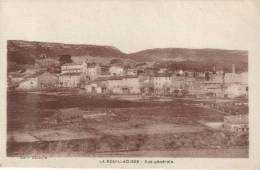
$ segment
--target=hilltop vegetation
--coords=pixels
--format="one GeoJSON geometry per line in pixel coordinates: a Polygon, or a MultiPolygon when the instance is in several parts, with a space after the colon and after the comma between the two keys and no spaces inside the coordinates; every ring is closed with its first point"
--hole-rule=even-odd
{"type": "Polygon", "coordinates": [[[235,50],[204,49],[169,48],[151,49],[141,51],[134,53],[127,54],[114,47],[110,46],[85,45],[77,44],[49,43],[45,42],[23,41],[17,40],[8,40],[8,51],[7,55],[8,59],[8,71],[14,71],[18,69],[25,68],[29,65],[34,65],[38,59],[40,59],[43,55],[47,57],[58,61],[60,56],[64,55],[77,56],[82,56],[82,60],[86,60],[86,56],[96,57],[99,61],[109,61],[107,63],[112,60],[119,60],[123,64],[130,64],[134,65],[139,63],[154,62],[156,67],[166,67],[172,70],[178,69],[191,70],[210,70],[214,65],[218,69],[223,69],[227,71],[231,71],[231,65],[236,63],[236,69],[239,71],[247,71],[248,67],[248,55],[247,51],[235,50]]]}

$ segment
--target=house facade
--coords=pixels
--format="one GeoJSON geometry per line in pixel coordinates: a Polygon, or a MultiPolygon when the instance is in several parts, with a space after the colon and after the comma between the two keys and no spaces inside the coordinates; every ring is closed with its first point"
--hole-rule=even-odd
{"type": "Polygon", "coordinates": [[[87,71],[86,69],[87,67],[87,63],[83,62],[84,63],[67,63],[61,66],[61,73],[83,73],[87,71]]]}
{"type": "Polygon", "coordinates": [[[106,93],[113,94],[136,94],[140,93],[140,85],[139,81],[138,76],[113,76],[109,77],[101,77],[91,82],[87,83],[85,87],[87,92],[90,93],[97,93],[108,94],[106,93]]]}
{"type": "Polygon", "coordinates": [[[123,92],[122,88],[123,82],[123,76],[112,76],[107,80],[108,82],[108,89],[109,93],[120,94],[124,93],[123,92]]]}
{"type": "Polygon", "coordinates": [[[99,77],[101,78],[97,78],[96,80],[86,83],[85,88],[87,93],[92,93],[105,94],[109,93],[108,88],[108,78],[106,77],[99,77]]]}
{"type": "Polygon", "coordinates": [[[47,72],[46,72],[42,73],[42,74],[38,76],[38,87],[41,88],[49,88],[56,87],[58,84],[58,76],[55,74],[47,72]]]}
{"type": "Polygon", "coordinates": [[[170,93],[172,85],[172,76],[169,74],[163,73],[159,73],[154,76],[153,77],[154,90],[155,94],[165,94],[170,93]]]}
{"type": "Polygon", "coordinates": [[[20,83],[17,88],[18,89],[22,90],[26,90],[38,88],[38,77],[29,77],[27,78],[21,82],[20,83]]]}
{"type": "Polygon", "coordinates": [[[125,94],[139,94],[140,92],[140,84],[138,76],[134,75],[126,75],[128,76],[124,76],[122,80],[122,86],[121,84],[122,92],[125,94]]]}
{"type": "Polygon", "coordinates": [[[80,63],[68,63],[61,66],[61,73],[59,76],[59,87],[76,88],[80,87],[84,88],[84,84],[88,83],[87,82],[95,80],[97,78],[98,78],[101,73],[101,69],[99,64],[93,63],[89,63],[84,62],[80,63]]]}
{"type": "Polygon", "coordinates": [[[225,96],[232,98],[242,96],[247,96],[248,94],[248,73],[246,72],[244,72],[239,74],[233,73],[227,73],[226,72],[224,81],[225,85],[225,96]]]}
{"type": "Polygon", "coordinates": [[[126,70],[126,75],[138,76],[137,75],[137,69],[131,68],[130,68],[126,70]]]}
{"type": "Polygon", "coordinates": [[[115,76],[121,76],[125,75],[125,71],[123,67],[115,65],[113,67],[112,65],[109,69],[109,71],[110,75],[115,76]]]}
{"type": "Polygon", "coordinates": [[[89,77],[90,80],[94,80],[100,76],[101,74],[101,68],[99,64],[93,63],[90,64],[89,62],[87,66],[87,71],[85,73],[86,76],[89,77]]]}
{"type": "Polygon", "coordinates": [[[236,115],[224,116],[224,121],[223,126],[225,130],[233,133],[244,133],[248,132],[249,128],[248,127],[248,115],[246,114],[242,115],[236,115]]]}
{"type": "Polygon", "coordinates": [[[59,75],[58,82],[58,87],[73,88],[79,88],[80,86],[81,78],[81,74],[80,72],[76,72],[74,73],[63,73],[59,75]]]}
{"type": "Polygon", "coordinates": [[[218,81],[206,81],[202,84],[204,84],[204,91],[206,94],[207,96],[207,94],[211,96],[219,97],[223,97],[224,95],[223,83],[218,81]]]}
{"type": "Polygon", "coordinates": [[[226,89],[225,87],[225,92],[224,92],[226,97],[233,98],[241,96],[247,96],[248,92],[248,86],[243,84],[238,83],[235,83],[227,85],[226,89]]]}

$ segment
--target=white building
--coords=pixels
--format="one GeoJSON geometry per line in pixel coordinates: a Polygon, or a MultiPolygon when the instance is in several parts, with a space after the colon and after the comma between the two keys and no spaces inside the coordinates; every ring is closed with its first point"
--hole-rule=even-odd
{"type": "Polygon", "coordinates": [[[140,85],[139,81],[138,76],[132,76],[128,75],[130,76],[115,76],[98,78],[94,81],[87,83],[87,85],[85,87],[87,92],[96,93],[101,93],[124,94],[139,94],[140,92],[140,85]]]}
{"type": "Polygon", "coordinates": [[[122,88],[123,82],[122,84],[123,76],[113,76],[109,78],[108,81],[108,90],[110,93],[121,94],[123,93],[122,88]]]}
{"type": "Polygon", "coordinates": [[[237,97],[247,95],[248,91],[248,73],[246,72],[244,72],[239,74],[233,73],[226,73],[225,76],[225,80],[224,80],[226,88],[225,91],[225,95],[228,97],[232,97],[230,98],[237,97]]]}
{"type": "Polygon", "coordinates": [[[90,64],[89,62],[87,65],[87,71],[85,72],[86,76],[88,76],[90,80],[93,80],[97,78],[101,75],[101,68],[99,64],[93,63],[90,64]]]}
{"type": "Polygon", "coordinates": [[[61,66],[61,73],[59,76],[59,86],[62,87],[67,87],[71,88],[82,87],[85,82],[96,79],[101,73],[101,69],[99,64],[93,63],[89,63],[83,62],[81,63],[67,63],[61,66]]]}
{"type": "Polygon", "coordinates": [[[185,77],[183,76],[179,76],[173,75],[172,78],[172,89],[175,90],[181,90],[185,88],[185,77]]]}
{"type": "Polygon", "coordinates": [[[98,82],[89,82],[91,83],[87,83],[85,87],[87,93],[94,93],[101,94],[102,92],[102,87],[99,86],[98,82]]]}
{"type": "Polygon", "coordinates": [[[136,76],[137,74],[137,69],[131,68],[130,68],[126,70],[126,75],[131,75],[136,76]]]}
{"type": "Polygon", "coordinates": [[[84,63],[67,63],[61,66],[61,71],[62,75],[64,73],[83,73],[87,72],[87,63],[83,62],[84,63]]]}
{"type": "Polygon", "coordinates": [[[228,132],[239,133],[247,133],[249,129],[248,126],[248,115],[246,114],[242,115],[236,115],[224,116],[224,123],[223,125],[225,130],[230,131],[228,132]]]}
{"type": "Polygon", "coordinates": [[[79,72],[75,72],[73,73],[63,73],[59,75],[59,87],[74,88],[80,87],[81,75],[81,73],[79,72]]]}
{"type": "Polygon", "coordinates": [[[139,80],[138,76],[132,75],[127,75],[129,76],[124,76],[122,80],[122,86],[121,84],[122,91],[123,93],[128,94],[139,94],[141,89],[139,80]]]}
{"type": "Polygon", "coordinates": [[[108,79],[110,78],[104,77],[100,77],[98,78],[93,81],[87,83],[85,87],[87,93],[93,93],[104,94],[108,93],[108,79]]]}
{"type": "Polygon", "coordinates": [[[115,76],[121,76],[125,75],[125,71],[123,67],[119,66],[111,66],[109,69],[109,71],[110,75],[115,76]]]}
{"type": "Polygon", "coordinates": [[[38,79],[35,75],[35,77],[32,76],[32,77],[27,78],[21,82],[20,83],[17,88],[18,89],[23,89],[25,90],[34,89],[38,87],[38,79]]]}
{"type": "Polygon", "coordinates": [[[154,86],[155,94],[164,93],[169,93],[171,89],[172,83],[172,76],[169,74],[164,73],[160,74],[159,73],[157,74],[153,77],[153,82],[154,86]]]}
{"type": "Polygon", "coordinates": [[[233,98],[241,96],[246,96],[248,92],[247,89],[248,86],[243,84],[238,83],[235,83],[228,85],[226,89],[225,90],[225,95],[230,98],[233,98]]]}

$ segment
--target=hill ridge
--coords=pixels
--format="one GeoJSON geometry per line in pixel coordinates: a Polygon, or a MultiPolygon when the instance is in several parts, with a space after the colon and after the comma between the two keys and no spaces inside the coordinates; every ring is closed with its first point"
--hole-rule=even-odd
{"type": "Polygon", "coordinates": [[[131,53],[127,53],[120,51],[117,47],[105,45],[79,44],[72,44],[52,42],[29,41],[23,40],[7,40],[8,56],[8,62],[14,62],[20,64],[32,64],[31,60],[34,60],[43,53],[46,53],[47,57],[52,58],[56,58],[62,55],[80,56],[84,56],[101,57],[109,59],[116,58],[124,60],[132,60],[136,62],[151,62],[160,63],[163,68],[167,63],[168,68],[170,63],[174,65],[179,64],[180,66],[185,65],[184,69],[185,68],[194,68],[196,64],[199,67],[211,67],[214,65],[224,68],[229,68],[232,64],[236,64],[238,69],[247,70],[248,64],[248,52],[245,50],[231,50],[223,49],[203,48],[199,49],[189,48],[158,48],[146,49],[139,51],[131,53]]]}

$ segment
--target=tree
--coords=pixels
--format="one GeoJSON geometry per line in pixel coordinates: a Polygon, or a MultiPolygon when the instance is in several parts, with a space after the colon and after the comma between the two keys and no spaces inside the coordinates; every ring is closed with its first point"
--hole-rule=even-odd
{"type": "Polygon", "coordinates": [[[61,55],[59,59],[60,65],[62,65],[66,63],[72,63],[72,60],[70,55],[61,55]]]}

